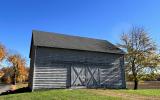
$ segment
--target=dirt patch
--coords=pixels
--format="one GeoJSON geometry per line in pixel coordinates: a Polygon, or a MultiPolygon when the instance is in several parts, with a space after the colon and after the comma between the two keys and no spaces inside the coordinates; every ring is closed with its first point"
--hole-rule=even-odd
{"type": "Polygon", "coordinates": [[[94,89],[86,89],[85,91],[96,94],[109,96],[118,97],[122,98],[122,100],[160,100],[160,97],[152,96],[145,96],[134,94],[125,93],[121,92],[116,92],[113,90],[102,90],[96,89],[98,90],[94,89]]]}
{"type": "MultiPolygon", "coordinates": [[[[139,82],[138,88],[141,89],[160,89],[160,81],[143,81],[139,82]]],[[[134,87],[134,82],[126,82],[128,90],[129,89],[133,89],[134,87]]]]}

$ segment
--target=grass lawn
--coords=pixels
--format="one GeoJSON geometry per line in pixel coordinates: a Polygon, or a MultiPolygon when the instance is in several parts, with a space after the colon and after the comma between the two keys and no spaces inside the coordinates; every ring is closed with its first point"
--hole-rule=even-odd
{"type": "Polygon", "coordinates": [[[150,89],[132,90],[121,90],[105,89],[107,90],[99,89],[78,89],[74,90],[64,89],[60,89],[58,90],[54,90],[38,91],[25,93],[13,94],[8,95],[0,96],[0,100],[144,100],[148,99],[149,100],[153,100],[154,97],[154,100],[160,100],[160,89],[150,89]]]}
{"type": "Polygon", "coordinates": [[[39,91],[28,93],[13,94],[2,96],[0,96],[0,100],[123,100],[119,98],[121,97],[115,97],[100,95],[97,94],[97,95],[93,93],[90,93],[84,90],[70,90],[64,89],[62,90],[53,90],[43,91],[39,91]]]}

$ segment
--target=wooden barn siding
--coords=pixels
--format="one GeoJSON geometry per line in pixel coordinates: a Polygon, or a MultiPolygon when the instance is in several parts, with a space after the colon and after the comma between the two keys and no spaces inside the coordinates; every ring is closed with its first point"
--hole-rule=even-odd
{"type": "Polygon", "coordinates": [[[122,83],[122,87],[120,88],[124,88],[122,89],[126,88],[126,84],[125,75],[125,68],[124,61],[124,57],[121,57],[120,59],[120,63],[121,75],[122,83]]]}
{"type": "MultiPolygon", "coordinates": [[[[35,70],[35,74],[34,81],[35,81],[34,85],[34,89],[45,88],[63,88],[70,87],[71,82],[70,75],[70,68],[71,64],[75,64],[79,63],[81,64],[85,63],[97,65],[97,66],[102,64],[103,65],[104,64],[105,66],[102,66],[101,70],[101,74],[100,76],[101,82],[104,87],[113,88],[123,88],[124,86],[125,80],[123,77],[123,69],[123,65],[119,65],[124,63],[119,63],[123,60],[120,60],[124,57],[122,55],[114,54],[100,53],[96,52],[92,52],[73,50],[61,49],[51,48],[37,47],[36,57],[35,64],[36,65],[35,70]],[[54,77],[57,77],[56,71],[51,72],[52,68],[53,70],[58,68],[59,66],[67,72],[57,74],[59,75],[64,73],[65,79],[61,79],[59,76],[58,79],[59,80],[54,80],[54,77]],[[44,77],[45,76],[46,76],[48,77],[43,80],[43,81],[37,79],[44,77]],[[42,76],[40,76],[40,73],[36,73],[41,70],[39,69],[42,68],[42,76]],[[62,64],[61,67],[60,65],[56,65],[56,63],[58,64],[62,64]],[[58,84],[59,81],[64,83],[58,84]],[[46,74],[47,71],[49,71],[49,74],[46,74]],[[51,70],[48,70],[48,68],[51,68],[51,70]],[[49,82],[45,80],[47,80],[48,78],[49,82]]],[[[60,76],[62,77],[64,75],[60,76]]]]}
{"type": "Polygon", "coordinates": [[[36,67],[35,70],[34,85],[34,89],[45,88],[66,88],[67,72],[67,68],[62,65],[58,65],[54,64],[56,65],[51,65],[54,67],[36,67]]]}
{"type": "Polygon", "coordinates": [[[33,79],[34,75],[33,77],[34,72],[34,68],[35,60],[35,50],[36,50],[34,46],[32,44],[32,48],[30,53],[31,53],[30,63],[29,76],[29,81],[28,85],[31,90],[33,89],[33,79]]]}

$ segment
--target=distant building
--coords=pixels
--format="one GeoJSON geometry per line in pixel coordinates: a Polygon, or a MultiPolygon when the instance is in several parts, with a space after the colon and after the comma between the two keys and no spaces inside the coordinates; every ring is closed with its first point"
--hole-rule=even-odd
{"type": "Polygon", "coordinates": [[[29,83],[29,87],[33,90],[38,89],[53,88],[76,88],[80,87],[89,88],[102,88],[100,87],[109,88],[126,88],[125,80],[124,61],[124,52],[120,49],[106,40],[102,40],[82,37],[77,36],[73,36],[55,33],[46,32],[40,31],[34,31],[36,30],[32,31],[32,38],[30,52],[30,66],[29,83]]]}

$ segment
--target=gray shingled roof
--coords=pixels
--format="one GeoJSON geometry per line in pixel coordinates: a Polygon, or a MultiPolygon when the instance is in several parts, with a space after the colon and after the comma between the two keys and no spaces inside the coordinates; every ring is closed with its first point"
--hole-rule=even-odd
{"type": "Polygon", "coordinates": [[[46,32],[34,30],[32,31],[33,37],[33,45],[38,46],[49,47],[60,48],[69,49],[82,50],[91,51],[102,52],[111,53],[124,54],[124,52],[120,49],[114,45],[109,42],[105,40],[95,39],[83,37],[75,36],[73,36],[62,34],[50,32],[46,32]]]}

